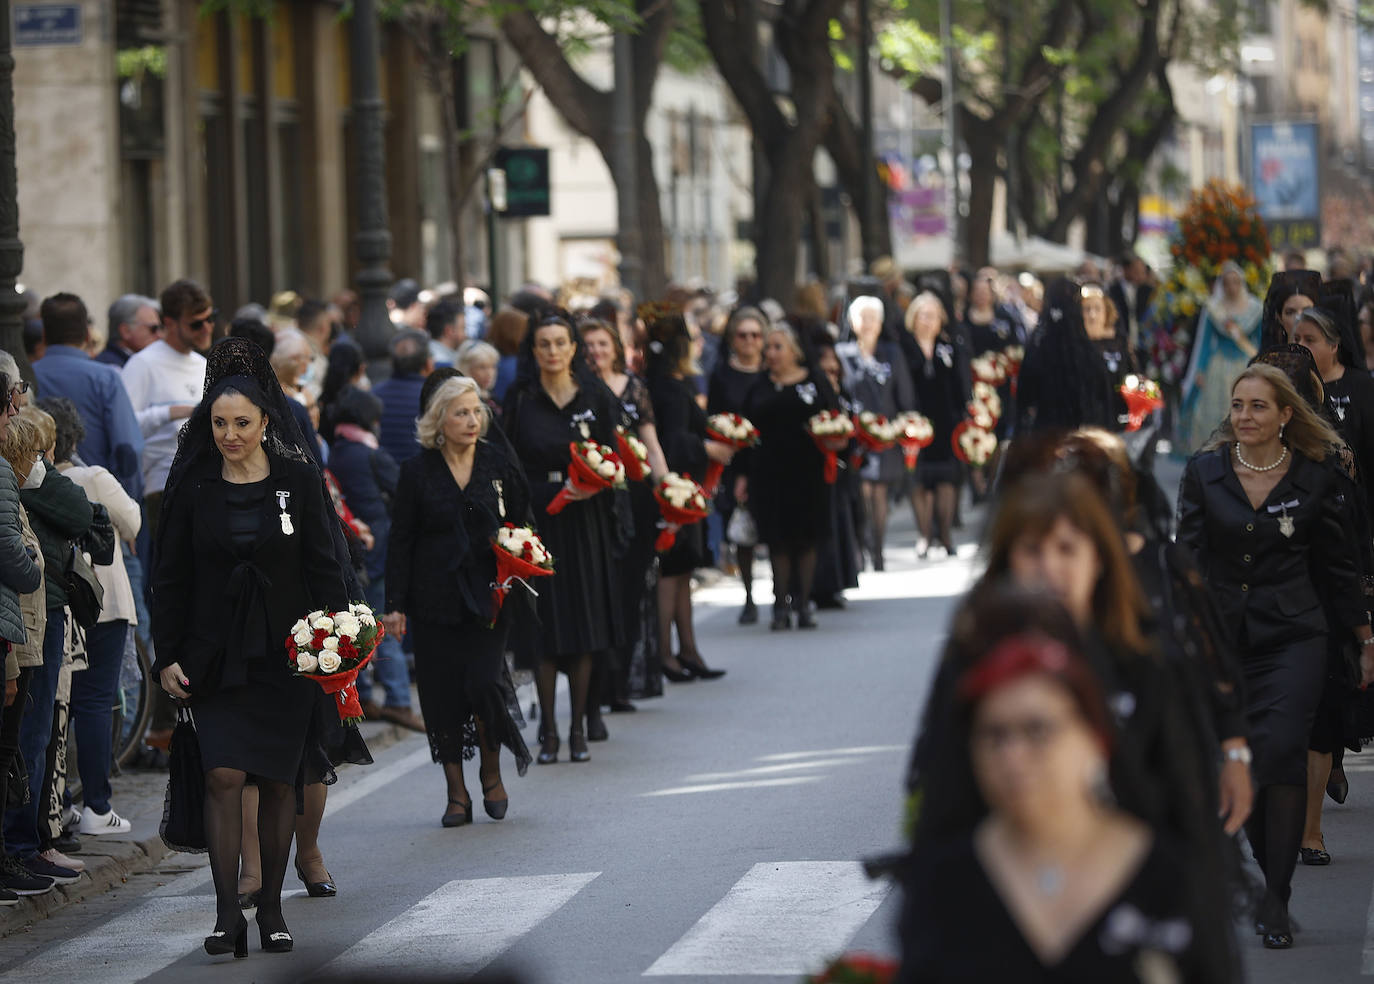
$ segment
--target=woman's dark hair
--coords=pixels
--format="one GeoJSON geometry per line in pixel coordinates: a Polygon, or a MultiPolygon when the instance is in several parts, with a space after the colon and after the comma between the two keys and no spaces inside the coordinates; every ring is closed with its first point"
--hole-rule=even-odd
{"type": "Polygon", "coordinates": [[[1292,296],[1301,295],[1312,300],[1316,305],[1321,299],[1321,278],[1319,273],[1309,270],[1290,270],[1275,273],[1272,278],[1263,305],[1261,348],[1267,349],[1288,343],[1288,339],[1281,321],[1282,307],[1292,296]]]}
{"type": "Polygon", "coordinates": [[[695,375],[699,373],[692,355],[692,339],[682,314],[661,312],[646,320],[648,343],[645,358],[646,373],[650,375],[695,375]]]}
{"type": "Polygon", "coordinates": [[[516,386],[526,386],[538,383],[540,372],[534,353],[534,344],[539,330],[551,326],[561,326],[566,330],[573,345],[569,369],[580,385],[603,386],[587,360],[581,337],[576,328],[573,316],[564,308],[546,304],[528,316],[527,327],[521,342],[516,381],[516,386]]]}
{"type": "Polygon", "coordinates": [[[1072,473],[1031,474],[1001,491],[986,534],[984,547],[988,563],[982,580],[998,580],[1011,575],[1011,552],[1016,542],[1026,536],[1045,537],[1061,518],[1092,540],[1101,570],[1092,600],[1096,627],[1108,644],[1129,652],[1144,653],[1149,650],[1141,624],[1148,614],[1148,604],[1128,556],[1119,525],[1096,488],[1085,476],[1072,473]]]}
{"type": "Polygon", "coordinates": [[[1369,370],[1358,324],[1358,309],[1355,299],[1355,283],[1346,279],[1323,282],[1317,302],[1318,307],[1330,315],[1339,334],[1338,359],[1344,366],[1361,371],[1369,370]]]}
{"type": "Polygon", "coordinates": [[[335,343],[330,347],[327,357],[327,367],[322,386],[320,405],[327,408],[351,382],[363,366],[363,353],[357,345],[345,341],[335,343]]]}
{"type": "Polygon", "coordinates": [[[383,410],[382,402],[371,393],[349,385],[340,393],[331,410],[331,421],[336,426],[340,424],[351,424],[372,432],[380,420],[383,410]]]}
{"type": "Polygon", "coordinates": [[[524,338],[528,331],[528,316],[522,311],[508,307],[503,307],[492,316],[487,327],[486,338],[498,351],[503,356],[518,356],[524,338]]]}
{"type": "MultiPolygon", "coordinates": [[[[627,364],[623,341],[614,320],[608,320],[588,315],[579,319],[578,326],[579,331],[584,341],[589,332],[598,331],[605,332],[610,337],[614,351],[613,370],[622,373],[626,371],[627,364]]],[[[603,305],[611,302],[602,302],[603,305]]]]}
{"type": "Polygon", "coordinates": [[[237,337],[246,338],[259,345],[270,359],[275,349],[276,337],[272,329],[256,317],[247,316],[233,319],[227,332],[227,337],[237,337]]]}
{"type": "Polygon", "coordinates": [[[58,464],[69,461],[77,446],[84,439],[85,430],[79,410],[71,400],[59,397],[47,397],[38,401],[36,405],[52,417],[56,430],[56,436],[54,454],[54,463],[58,464]]]}

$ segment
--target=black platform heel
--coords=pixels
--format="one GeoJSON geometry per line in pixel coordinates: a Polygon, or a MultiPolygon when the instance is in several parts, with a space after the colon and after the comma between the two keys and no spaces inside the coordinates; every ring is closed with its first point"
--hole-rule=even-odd
{"type": "Polygon", "coordinates": [[[506,815],[509,804],[509,798],[499,801],[488,800],[485,794],[502,785],[502,780],[498,779],[493,784],[483,786],[484,799],[483,800],[484,810],[489,817],[494,820],[502,820],[506,815]]]}
{"type": "Polygon", "coordinates": [[[295,862],[295,870],[306,889],[308,896],[313,898],[332,897],[337,896],[337,889],[331,877],[327,871],[325,881],[309,882],[298,857],[295,862]]]}
{"type": "Polygon", "coordinates": [[[256,918],[258,923],[261,949],[265,952],[282,953],[292,951],[294,944],[293,937],[282,921],[280,925],[282,928],[270,931],[263,925],[261,912],[256,918]]]}
{"type": "Polygon", "coordinates": [[[540,734],[541,746],[536,760],[538,764],[543,765],[556,763],[560,745],[560,739],[556,732],[551,731],[540,734]]]}
{"type": "Polygon", "coordinates": [[[245,958],[247,954],[247,920],[241,916],[237,926],[232,932],[227,930],[217,930],[205,938],[203,945],[206,953],[212,955],[224,955],[232,952],[235,958],[245,958]]]}

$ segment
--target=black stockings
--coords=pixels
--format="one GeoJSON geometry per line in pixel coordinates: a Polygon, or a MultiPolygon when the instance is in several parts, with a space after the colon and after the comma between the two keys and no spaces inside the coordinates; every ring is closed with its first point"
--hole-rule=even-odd
{"type": "MultiPolygon", "coordinates": [[[[571,732],[584,733],[584,723],[591,684],[593,663],[590,654],[583,654],[572,658],[576,661],[568,672],[570,691],[571,732]]],[[[540,708],[540,736],[556,735],[555,698],[558,669],[558,663],[544,659],[540,664],[536,680],[536,686],[540,708]]]]}
{"type": "Polygon", "coordinates": [[[870,555],[875,569],[882,569],[882,558],[889,507],[888,488],[884,483],[864,481],[860,487],[867,521],[867,527],[865,541],[870,550],[870,555]]]}
{"type": "MultiPolygon", "coordinates": [[[[684,574],[668,577],[660,576],[658,586],[658,614],[659,650],[665,662],[670,664],[680,662],[673,654],[682,655],[687,653],[689,662],[698,662],[699,658],[694,632],[690,574],[684,574]],[[674,626],[677,631],[678,645],[676,652],[672,647],[674,626]]],[[[749,560],[752,566],[752,548],[749,560]]]]}
{"type": "Polygon", "coordinates": [[[929,545],[938,541],[953,552],[952,533],[957,493],[957,487],[950,483],[939,483],[934,490],[919,488],[913,492],[913,506],[921,535],[929,545]]]}
{"type": "Polygon", "coordinates": [[[780,546],[770,546],[770,557],[773,573],[774,610],[778,611],[785,610],[790,599],[792,608],[799,612],[805,611],[809,600],[817,564],[817,552],[814,547],[800,548],[791,548],[780,546]]]}
{"type": "MultiPolygon", "coordinates": [[[[216,892],[217,929],[232,930],[239,920],[238,887],[240,851],[242,839],[242,800],[246,779],[245,772],[227,768],[215,768],[206,772],[205,832],[216,892]]],[[[295,791],[292,785],[258,779],[257,784],[259,802],[258,831],[262,885],[258,908],[259,922],[270,929],[284,927],[281,912],[281,891],[295,827],[295,791]]]]}
{"type": "Polygon", "coordinates": [[[1295,869],[1305,822],[1306,788],[1298,785],[1270,785],[1261,788],[1256,795],[1254,808],[1246,825],[1246,833],[1265,878],[1271,905],[1278,902],[1285,912],[1291,893],[1291,881],[1295,869]]]}
{"type": "Polygon", "coordinates": [[[755,546],[736,546],[736,559],[740,577],[745,593],[746,603],[752,602],[753,570],[755,555],[755,546]]]}

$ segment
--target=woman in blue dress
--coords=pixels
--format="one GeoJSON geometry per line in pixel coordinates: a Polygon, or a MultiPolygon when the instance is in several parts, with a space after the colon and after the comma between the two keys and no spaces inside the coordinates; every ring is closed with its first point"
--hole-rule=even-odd
{"type": "Polygon", "coordinates": [[[1200,317],[1197,336],[1184,382],[1180,427],[1180,451],[1190,454],[1207,442],[1212,433],[1228,416],[1231,402],[1230,384],[1260,350],[1263,304],[1247,290],[1242,268],[1229,260],[1222,268],[1214,297],[1200,317]]]}

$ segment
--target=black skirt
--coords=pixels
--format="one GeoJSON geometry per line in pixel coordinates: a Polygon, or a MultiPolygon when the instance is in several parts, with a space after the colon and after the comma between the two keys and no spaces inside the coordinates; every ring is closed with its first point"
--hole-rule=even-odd
{"type": "Polygon", "coordinates": [[[1254,756],[1253,775],[1257,786],[1280,784],[1305,786],[1307,773],[1307,750],[1315,716],[1321,697],[1326,676],[1327,659],[1325,635],[1284,644],[1272,649],[1241,648],[1241,664],[1245,679],[1249,741],[1254,756]]]}
{"type": "Polygon", "coordinates": [[[634,482],[627,491],[635,532],[620,561],[621,607],[625,640],[612,653],[613,671],[618,675],[620,694],[636,699],[663,695],[657,621],[657,588],[659,569],[654,543],[658,533],[659,508],[648,482],[634,482]]]}
{"type": "Polygon", "coordinates": [[[313,681],[291,675],[283,660],[281,665],[255,664],[248,666],[246,684],[227,688],[193,700],[192,705],[204,769],[229,768],[245,772],[250,776],[290,785],[296,785],[320,686],[313,681]]]}
{"type": "Polygon", "coordinates": [[[416,685],[434,762],[458,763],[475,756],[479,748],[476,720],[482,723],[489,749],[505,746],[514,755],[519,774],[524,775],[532,759],[520,730],[523,724],[505,660],[506,620],[499,618],[494,628],[475,618],[454,626],[411,618],[407,624],[414,646],[416,685]]]}

